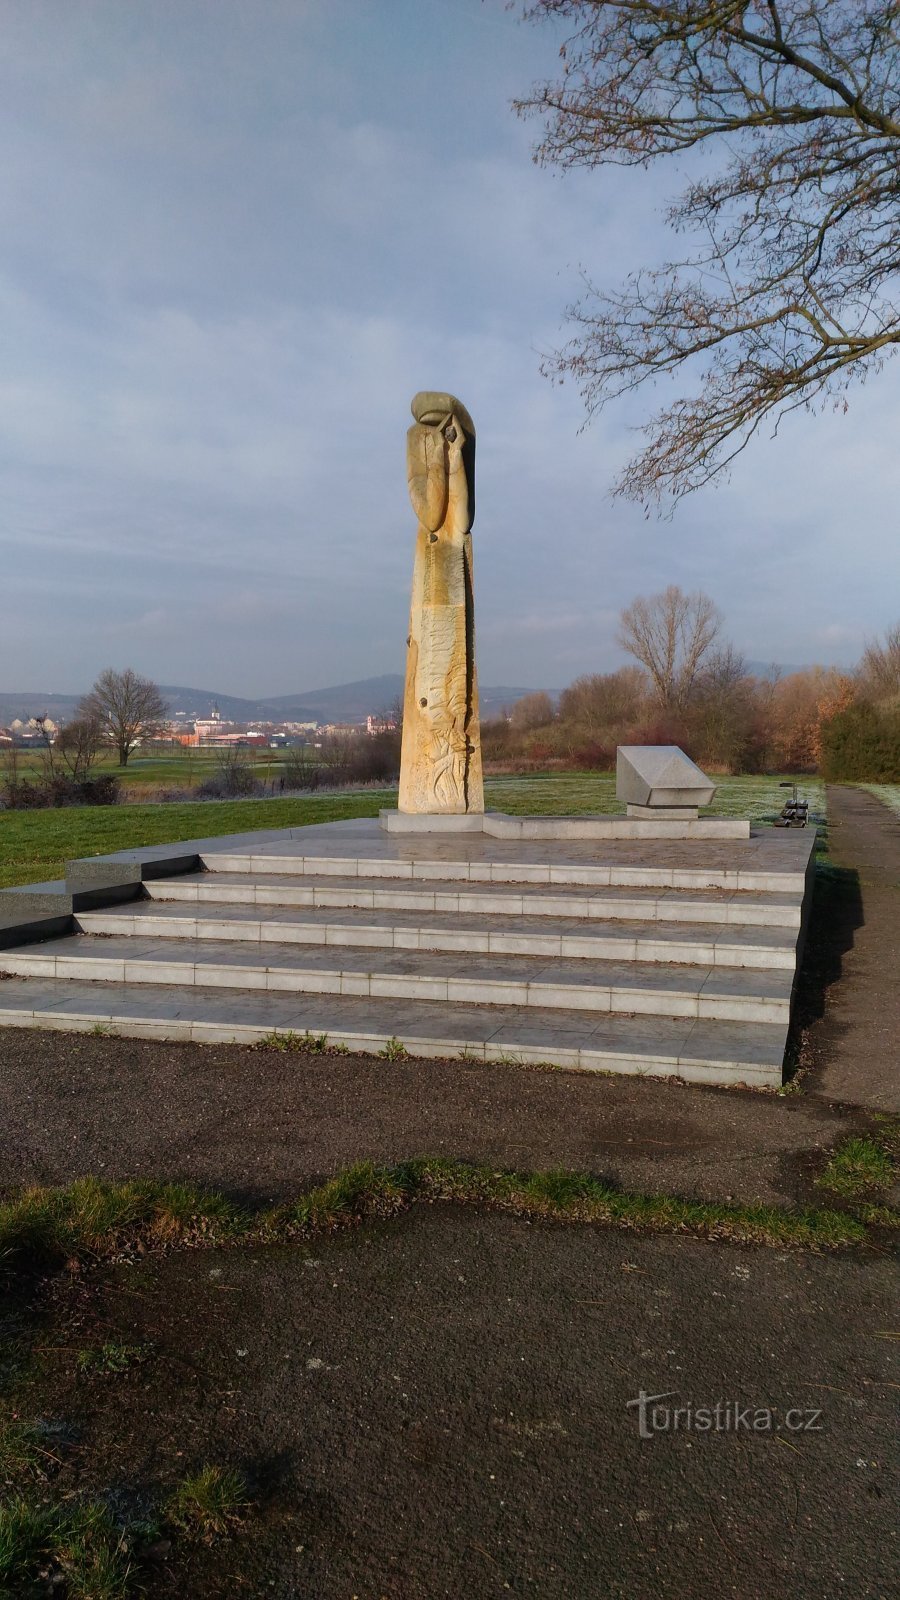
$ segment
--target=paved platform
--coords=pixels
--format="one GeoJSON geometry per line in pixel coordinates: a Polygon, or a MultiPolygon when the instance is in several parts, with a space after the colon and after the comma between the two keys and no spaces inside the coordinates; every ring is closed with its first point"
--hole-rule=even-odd
{"type": "Polygon", "coordinates": [[[129,880],[107,890],[116,903],[98,905],[95,887],[67,925],[31,923],[19,943],[8,926],[0,956],[0,1024],[90,1028],[155,1037],[251,1041],[276,1031],[323,1033],[352,1049],[378,1049],[397,1039],[414,1054],[550,1062],[589,1069],[671,1075],[715,1083],[780,1084],[815,832],[758,830],[742,841],[497,840],[483,834],[390,835],[368,820],[160,847],[77,864],[72,884],[114,882],[118,865],[129,880]]]}

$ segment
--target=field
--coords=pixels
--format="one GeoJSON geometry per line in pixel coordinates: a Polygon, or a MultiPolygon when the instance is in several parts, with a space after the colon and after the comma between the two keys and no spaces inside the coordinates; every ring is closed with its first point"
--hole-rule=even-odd
{"type": "MultiPolygon", "coordinates": [[[[71,808],[29,812],[0,812],[0,887],[63,877],[67,859],[198,837],[217,836],[250,829],[284,827],[377,815],[380,808],[396,804],[395,788],[335,792],[331,794],[237,801],[71,808]]],[[[485,787],[487,808],[525,815],[613,813],[620,809],[615,798],[615,781],[613,775],[554,775],[488,780],[485,787]]],[[[755,822],[772,821],[786,798],[778,777],[723,778],[711,811],[713,815],[747,815],[755,822]]],[[[800,784],[817,820],[824,823],[824,785],[817,779],[801,779],[800,784]]]]}
{"type": "MultiPolygon", "coordinates": [[[[110,751],[99,757],[92,768],[92,775],[109,773],[119,778],[127,798],[146,789],[192,789],[218,770],[221,752],[212,747],[164,749],[145,755],[137,753],[132,755],[125,769],[121,768],[114,753],[110,751]]],[[[295,751],[262,749],[249,762],[256,777],[266,784],[279,779],[284,758],[295,751]]],[[[22,749],[18,756],[19,778],[34,780],[42,772],[42,756],[38,750],[22,749]]]]}

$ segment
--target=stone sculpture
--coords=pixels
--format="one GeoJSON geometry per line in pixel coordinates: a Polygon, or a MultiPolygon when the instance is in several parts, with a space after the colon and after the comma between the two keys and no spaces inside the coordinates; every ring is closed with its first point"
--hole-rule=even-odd
{"type": "Polygon", "coordinates": [[[407,468],[410,499],[418,520],[407,653],[399,798],[399,813],[462,815],[484,811],[475,660],[472,546],[475,428],[465,407],[452,394],[425,391],[414,396],[411,409],[415,420],[407,435],[407,468]]]}

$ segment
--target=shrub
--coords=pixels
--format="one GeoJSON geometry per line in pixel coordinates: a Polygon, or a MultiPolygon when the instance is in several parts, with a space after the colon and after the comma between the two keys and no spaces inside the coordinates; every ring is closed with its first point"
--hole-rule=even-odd
{"type": "Polygon", "coordinates": [[[828,781],[872,782],[900,782],[900,709],[882,708],[861,702],[840,711],[824,724],[822,731],[822,774],[828,781]]]}
{"type": "Polygon", "coordinates": [[[581,770],[610,771],[615,769],[616,757],[615,751],[609,749],[595,741],[589,741],[577,747],[572,753],[572,759],[575,766],[581,770]]]}
{"type": "Polygon", "coordinates": [[[2,797],[6,809],[17,810],[44,809],[57,807],[114,805],[119,802],[121,795],[118,778],[111,774],[101,774],[95,777],[76,778],[56,771],[31,781],[6,781],[2,797]]]}
{"type": "Polygon", "coordinates": [[[293,748],[286,757],[281,769],[286,789],[312,791],[320,787],[324,779],[321,767],[315,762],[309,759],[305,748],[293,748]]]}
{"type": "Polygon", "coordinates": [[[216,771],[197,787],[197,796],[202,799],[256,798],[265,792],[264,786],[252,769],[252,753],[248,748],[240,746],[227,746],[222,749],[218,756],[216,771]]]}
{"type": "Polygon", "coordinates": [[[318,760],[311,761],[303,748],[292,751],[285,760],[282,770],[286,789],[314,790],[322,787],[339,787],[347,784],[388,783],[396,781],[399,773],[400,753],[400,735],[397,729],[371,736],[362,731],[323,739],[318,760]]]}

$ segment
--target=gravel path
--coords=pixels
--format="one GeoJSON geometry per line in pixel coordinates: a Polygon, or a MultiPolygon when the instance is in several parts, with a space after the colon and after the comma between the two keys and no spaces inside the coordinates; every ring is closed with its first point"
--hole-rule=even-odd
{"type": "Polygon", "coordinates": [[[814,1071],[807,1091],[830,1100],[844,1100],[879,1112],[900,1113],[900,820],[874,796],[854,787],[828,787],[829,851],[831,859],[847,876],[834,898],[835,921],[844,923],[845,951],[841,960],[839,981],[830,988],[824,1014],[810,1033],[809,1045],[814,1071]]]}

